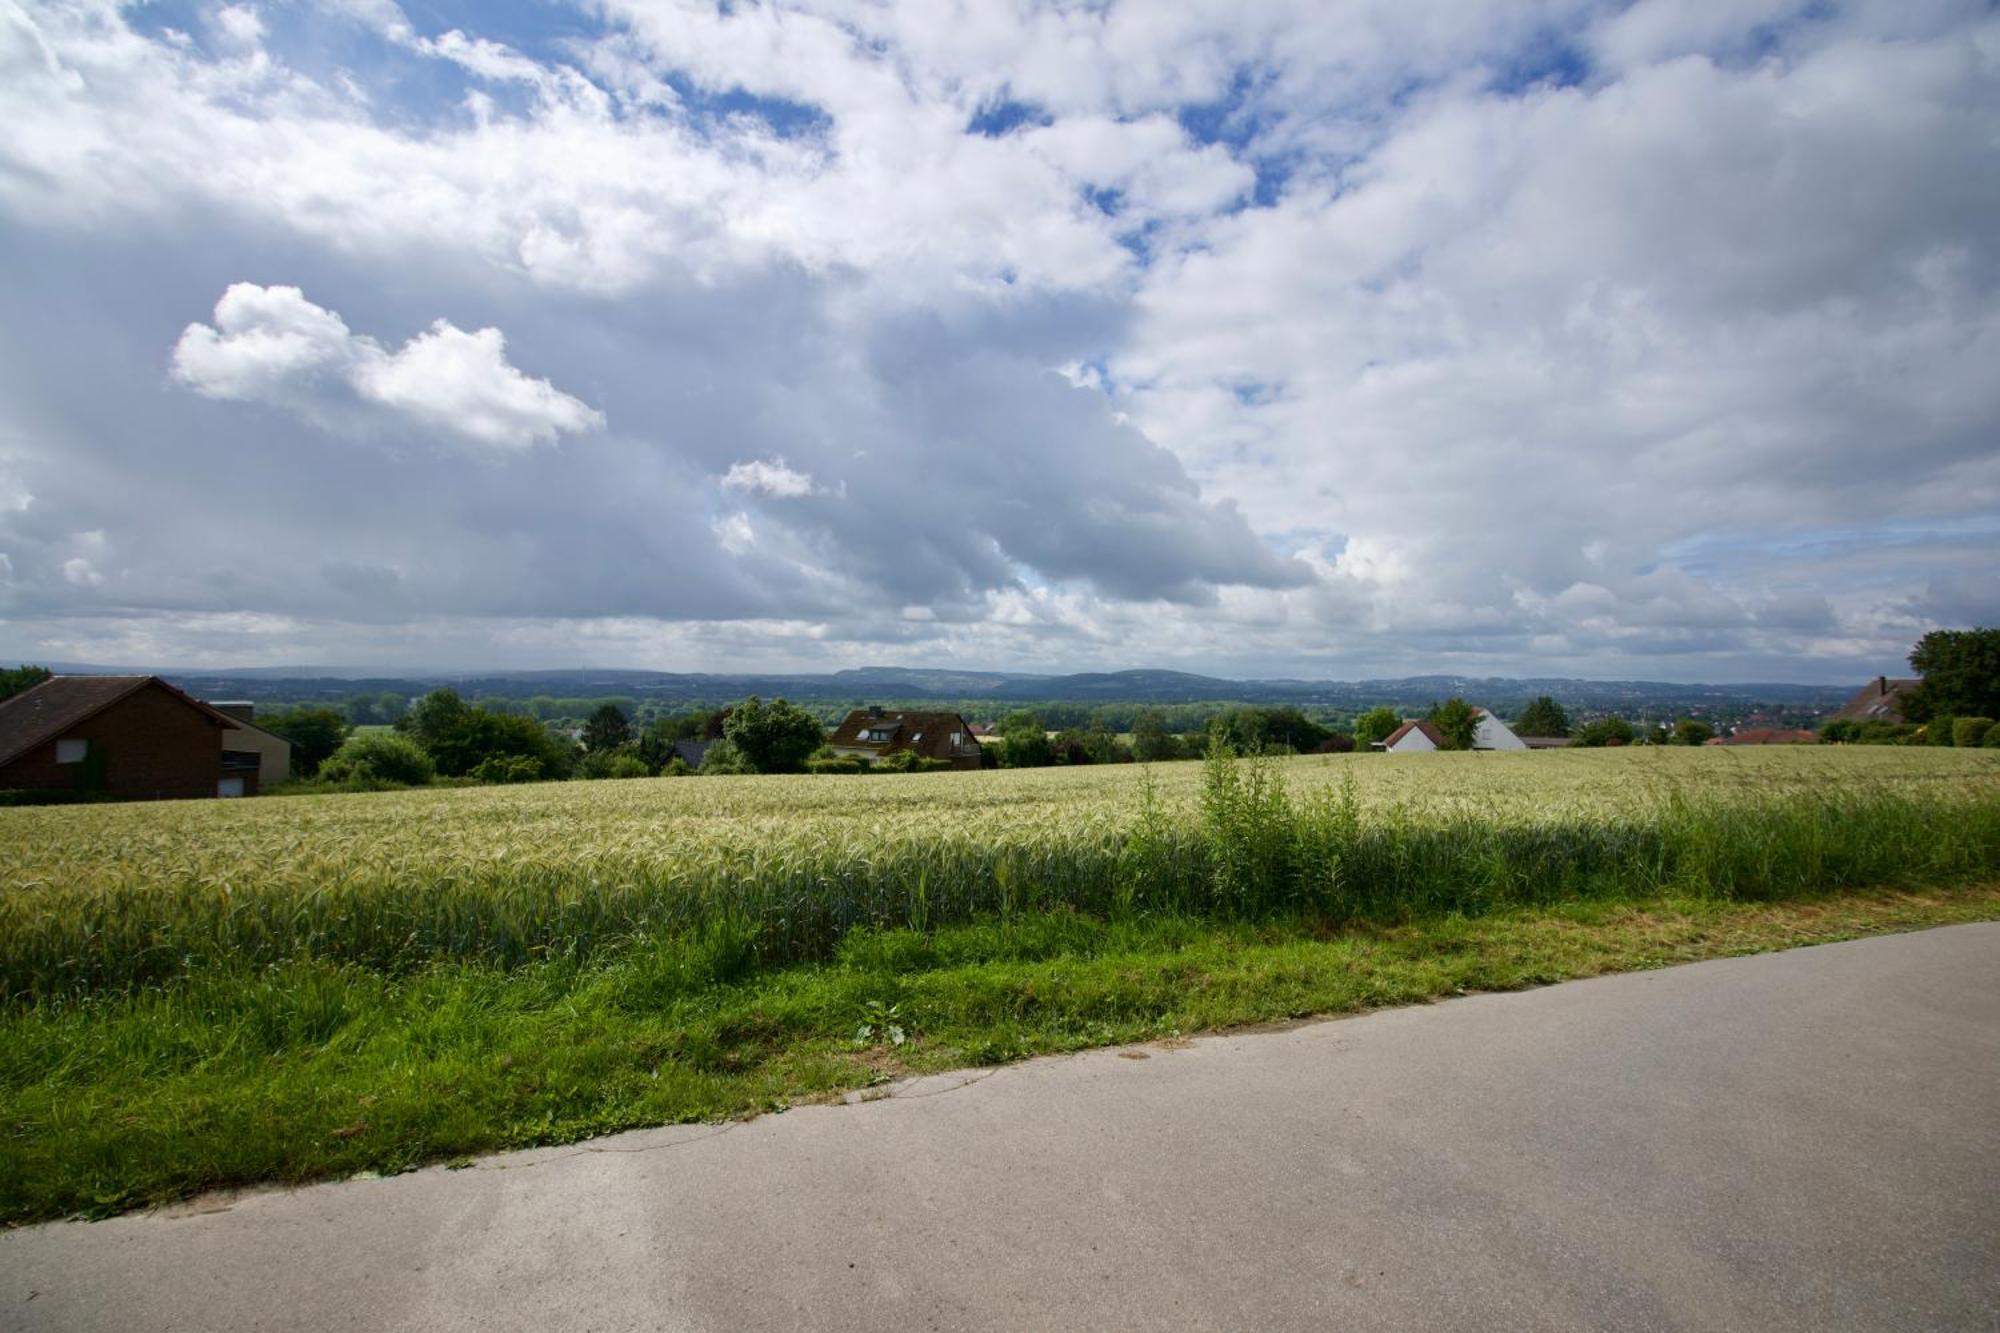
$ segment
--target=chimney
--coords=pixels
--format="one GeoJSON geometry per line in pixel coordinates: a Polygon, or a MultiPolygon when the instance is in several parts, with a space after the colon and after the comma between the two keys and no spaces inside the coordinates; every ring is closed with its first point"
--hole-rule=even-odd
{"type": "Polygon", "coordinates": [[[872,705],[868,709],[868,716],[871,718],[881,718],[883,714],[882,706],[872,705]]]}
{"type": "Polygon", "coordinates": [[[1885,697],[1888,693],[1887,679],[1885,675],[1878,678],[1878,694],[1885,697]]]}
{"type": "Polygon", "coordinates": [[[246,722],[254,722],[255,703],[251,701],[210,701],[210,707],[237,721],[246,722]]]}

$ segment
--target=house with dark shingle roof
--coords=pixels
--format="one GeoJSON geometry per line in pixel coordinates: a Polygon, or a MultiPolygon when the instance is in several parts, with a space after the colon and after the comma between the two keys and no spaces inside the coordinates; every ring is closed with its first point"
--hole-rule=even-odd
{"type": "Polygon", "coordinates": [[[123,800],[253,795],[259,784],[259,755],[231,750],[227,736],[240,728],[233,718],[153,676],[57,676],[0,703],[0,790],[93,793],[123,800]]]}
{"type": "Polygon", "coordinates": [[[1865,686],[1835,714],[1835,719],[1859,722],[1878,721],[1903,724],[1907,719],[1904,714],[1904,703],[1908,694],[1921,684],[1920,678],[1891,678],[1880,676],[1865,686]]]}
{"type": "Polygon", "coordinates": [[[836,755],[873,761],[898,753],[914,753],[922,757],[949,762],[956,769],[978,769],[981,765],[981,748],[975,735],[957,712],[888,712],[875,707],[853,710],[831,734],[828,744],[836,755]]]}

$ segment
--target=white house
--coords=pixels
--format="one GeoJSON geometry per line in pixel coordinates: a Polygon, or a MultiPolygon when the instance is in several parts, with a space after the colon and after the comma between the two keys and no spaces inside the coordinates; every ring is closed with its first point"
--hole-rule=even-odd
{"type": "MultiPolygon", "coordinates": [[[[1378,744],[1387,752],[1408,753],[1434,751],[1444,749],[1444,737],[1433,724],[1425,719],[1405,723],[1378,744]]],[[[1528,745],[1502,721],[1483,708],[1474,708],[1477,721],[1472,749],[1478,750],[1526,750],[1528,745]]]]}
{"type": "Polygon", "coordinates": [[[1505,723],[1483,708],[1475,708],[1474,712],[1478,719],[1473,748],[1477,750],[1524,750],[1530,747],[1505,723]]]}
{"type": "Polygon", "coordinates": [[[1385,751],[1403,753],[1435,751],[1443,748],[1444,738],[1431,722],[1420,720],[1405,723],[1379,743],[1385,751]]]}

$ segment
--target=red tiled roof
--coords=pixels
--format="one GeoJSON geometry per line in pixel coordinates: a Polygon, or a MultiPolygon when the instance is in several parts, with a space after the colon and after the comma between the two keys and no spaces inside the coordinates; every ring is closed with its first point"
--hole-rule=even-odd
{"type": "Polygon", "coordinates": [[[236,729],[239,723],[154,676],[57,676],[0,703],[0,765],[7,764],[35,747],[56,739],[78,724],[149,685],[156,686],[225,728],[236,729]]]}
{"type": "Polygon", "coordinates": [[[970,728],[956,712],[880,712],[869,709],[855,709],[842,721],[829,738],[829,745],[870,750],[882,755],[912,750],[925,757],[948,760],[978,755],[970,728]],[[889,740],[879,742],[862,739],[862,732],[878,728],[891,733],[889,740]],[[955,732],[961,737],[960,748],[954,751],[951,738],[955,732]]]}
{"type": "Polygon", "coordinates": [[[1428,720],[1418,720],[1405,723],[1383,740],[1382,744],[1385,749],[1391,748],[1413,730],[1418,731],[1432,741],[1438,748],[1443,748],[1445,741],[1443,734],[1428,720]]]}

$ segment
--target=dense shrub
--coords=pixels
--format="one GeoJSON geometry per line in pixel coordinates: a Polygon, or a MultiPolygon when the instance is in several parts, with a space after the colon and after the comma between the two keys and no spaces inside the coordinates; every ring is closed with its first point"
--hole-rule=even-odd
{"type": "Polygon", "coordinates": [[[507,785],[540,781],[544,777],[541,764],[532,757],[521,755],[493,755],[483,760],[473,768],[468,776],[484,784],[507,785]]]}
{"type": "Polygon", "coordinates": [[[1957,719],[1951,716],[1934,717],[1925,728],[1926,742],[1932,746],[1949,747],[1954,746],[1954,732],[1957,719]]]}
{"type": "Polygon", "coordinates": [[[411,786],[431,783],[436,771],[433,761],[423,748],[405,736],[383,733],[365,733],[349,738],[320,768],[318,777],[331,784],[358,783],[379,783],[411,786]]]}
{"type": "Polygon", "coordinates": [[[742,752],[735,743],[725,738],[711,744],[704,755],[699,771],[703,775],[724,775],[753,774],[758,769],[742,752]]]}
{"type": "Polygon", "coordinates": [[[1994,727],[1994,719],[1979,717],[1962,717],[1955,720],[1953,727],[1953,743],[1955,747],[1968,748],[1980,746],[1994,727]]]}
{"type": "Polygon", "coordinates": [[[886,773],[930,772],[951,769],[950,761],[925,757],[910,751],[901,751],[886,756],[874,763],[874,771],[886,773]]]}
{"type": "Polygon", "coordinates": [[[2000,748],[2000,725],[1995,725],[1987,731],[1982,742],[1982,748],[2000,748]]]}
{"type": "Polygon", "coordinates": [[[1635,739],[1636,732],[1630,723],[1619,717],[1607,717],[1591,721],[1575,732],[1570,739],[1569,745],[1590,748],[1631,745],[1635,739]]]}
{"type": "Polygon", "coordinates": [[[586,779],[609,779],[651,776],[653,769],[632,745],[622,749],[610,750],[599,749],[588,752],[577,766],[576,776],[586,779]]]}
{"type": "Polygon", "coordinates": [[[858,774],[866,771],[866,766],[860,758],[852,756],[841,756],[828,755],[809,759],[806,764],[807,772],[815,774],[858,774]]]}

